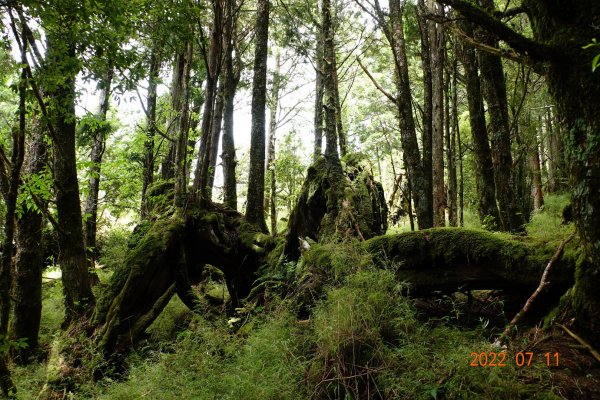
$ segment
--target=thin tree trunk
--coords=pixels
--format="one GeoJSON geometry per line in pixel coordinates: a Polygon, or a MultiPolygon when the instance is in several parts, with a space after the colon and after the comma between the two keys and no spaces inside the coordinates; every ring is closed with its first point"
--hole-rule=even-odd
{"type": "Polygon", "coordinates": [[[217,83],[220,72],[220,62],[223,44],[222,39],[223,10],[221,1],[215,1],[213,4],[213,25],[211,31],[211,38],[209,51],[207,56],[206,71],[206,84],[204,108],[201,125],[201,138],[199,151],[194,174],[194,178],[191,196],[192,200],[199,200],[204,203],[210,202],[208,195],[208,175],[210,152],[211,128],[217,87],[217,83]]]}
{"type": "Polygon", "coordinates": [[[255,224],[264,232],[268,232],[264,216],[264,187],[265,165],[265,127],[266,83],[268,47],[269,13],[269,0],[258,0],[255,28],[256,41],[255,52],[251,112],[252,117],[251,128],[250,160],[246,215],[246,221],[255,224]]]}
{"type": "MultiPolygon", "coordinates": [[[[20,363],[27,363],[33,360],[35,355],[38,351],[38,338],[41,320],[42,302],[42,273],[44,264],[44,251],[42,244],[43,217],[39,210],[32,210],[25,208],[21,216],[16,223],[16,253],[13,268],[11,295],[13,306],[12,317],[9,328],[11,340],[22,338],[27,338],[27,348],[14,349],[12,353],[14,360],[20,363]]],[[[23,174],[25,180],[41,172],[47,165],[47,145],[44,139],[44,132],[38,117],[32,116],[32,136],[27,142],[23,174]]]]}
{"type": "Polygon", "coordinates": [[[337,58],[334,50],[334,55],[332,59],[333,65],[332,69],[334,84],[334,94],[336,125],[336,129],[338,137],[340,154],[343,158],[347,153],[347,140],[346,133],[343,128],[342,115],[342,107],[339,92],[339,83],[337,67],[337,58]]]}
{"type": "Polygon", "coordinates": [[[542,179],[541,174],[540,159],[538,149],[537,137],[534,141],[534,144],[531,155],[531,160],[533,175],[532,189],[534,201],[534,210],[539,210],[543,205],[542,179]]]}
{"type": "Polygon", "coordinates": [[[156,49],[153,49],[150,58],[150,69],[148,79],[147,106],[146,113],[147,111],[146,136],[144,146],[144,159],[142,179],[141,210],[141,218],[145,219],[148,213],[147,204],[147,191],[150,185],[152,185],[154,178],[154,143],[156,131],[156,117],[157,95],[157,89],[161,62],[156,49]]]}
{"type": "Polygon", "coordinates": [[[100,102],[98,110],[95,117],[99,122],[99,126],[93,129],[93,141],[90,160],[91,164],[89,171],[88,192],[84,208],[85,222],[85,243],[88,253],[93,262],[97,253],[96,248],[97,221],[98,203],[102,159],[105,149],[107,136],[109,129],[106,123],[107,113],[109,108],[111,92],[111,86],[114,72],[111,65],[100,83],[100,102]]]}
{"type": "MultiPolygon", "coordinates": [[[[459,126],[458,109],[458,83],[457,81],[458,71],[457,46],[455,46],[455,56],[453,66],[452,95],[452,132],[453,138],[456,142],[457,147],[452,146],[455,150],[454,156],[455,162],[458,158],[459,170],[458,199],[459,203],[458,205],[459,209],[459,226],[464,226],[464,192],[463,169],[463,158],[461,138],[459,126]]],[[[454,172],[454,179],[456,182],[456,172],[454,172]]]]}
{"type": "MultiPolygon", "coordinates": [[[[429,36],[431,48],[432,100],[432,145],[433,175],[433,227],[445,226],[445,199],[446,195],[444,181],[444,78],[445,39],[441,25],[436,25],[434,21],[429,21],[429,36]]],[[[436,9],[436,1],[430,0],[430,12],[443,16],[443,9],[436,9]]]]}
{"type": "Polygon", "coordinates": [[[421,45],[420,52],[423,74],[423,102],[422,125],[422,146],[423,160],[422,160],[425,190],[428,204],[433,204],[433,177],[432,138],[432,77],[431,54],[429,27],[430,23],[425,16],[429,12],[425,4],[425,0],[418,0],[419,13],[417,14],[421,39],[421,45]]]}
{"type": "MultiPolygon", "coordinates": [[[[508,231],[515,232],[524,230],[525,219],[518,205],[514,189],[513,163],[511,151],[511,142],[507,103],[505,78],[501,59],[495,55],[480,51],[478,54],[481,76],[483,93],[487,103],[489,112],[493,162],[494,168],[494,179],[496,186],[496,193],[502,229],[508,231]]],[[[476,37],[480,42],[498,48],[498,40],[482,28],[477,28],[476,37]]],[[[493,0],[479,0],[482,7],[490,9],[494,8],[493,0]]]]}
{"type": "Polygon", "coordinates": [[[322,0],[322,29],[323,51],[323,69],[324,73],[323,80],[323,102],[325,126],[325,139],[326,145],[325,154],[330,157],[335,158],[339,158],[338,148],[338,142],[336,118],[335,85],[335,58],[334,35],[332,16],[332,6],[330,0],[322,0]]]}
{"type": "Polygon", "coordinates": [[[316,35],[316,61],[315,59],[316,67],[315,91],[314,122],[314,142],[313,161],[316,161],[317,157],[322,154],[323,126],[323,92],[324,94],[323,81],[324,66],[323,61],[323,47],[322,32],[318,32],[316,35]]]}
{"type": "Polygon", "coordinates": [[[216,98],[212,124],[211,125],[211,133],[208,176],[207,185],[207,195],[209,199],[212,199],[212,194],[216,169],[216,163],[218,154],[219,142],[221,138],[221,130],[223,118],[224,106],[224,82],[219,81],[219,85],[216,98]]]}
{"type": "Polygon", "coordinates": [[[279,102],[279,95],[281,83],[281,77],[280,73],[281,63],[281,58],[279,50],[277,49],[275,65],[275,69],[273,73],[272,82],[270,110],[270,117],[268,141],[267,166],[267,170],[269,174],[269,187],[266,192],[264,205],[265,211],[269,213],[271,225],[271,235],[277,235],[277,229],[276,191],[275,154],[276,135],[277,127],[277,114],[279,102]]]}
{"type": "MultiPolygon", "coordinates": [[[[2,181],[6,186],[2,188],[6,207],[4,229],[4,238],[0,268],[0,339],[6,338],[8,332],[10,312],[10,287],[14,245],[15,214],[22,166],[24,158],[24,148],[26,125],[26,104],[27,72],[23,66],[18,87],[19,97],[19,125],[12,129],[12,145],[10,174],[8,172],[2,181]]],[[[4,397],[9,397],[16,392],[16,388],[11,378],[11,373],[7,366],[4,352],[0,352],[0,384],[4,397]]],[[[26,65],[27,42],[24,40],[21,45],[21,62],[26,65]]],[[[15,29],[15,37],[18,34],[15,29]]]]}
{"type": "Polygon", "coordinates": [[[458,226],[457,187],[456,160],[456,138],[457,134],[455,121],[457,112],[457,91],[456,87],[457,83],[457,60],[455,55],[452,61],[452,69],[451,86],[449,78],[448,81],[446,95],[446,129],[448,184],[448,199],[449,221],[450,226],[458,226]],[[452,111],[450,111],[450,97],[452,97],[452,111]],[[450,95],[450,90],[452,91],[450,95]]]}
{"type": "MultiPolygon", "coordinates": [[[[549,192],[550,182],[553,179],[549,173],[546,162],[548,158],[548,154],[547,150],[550,150],[550,148],[545,148],[546,140],[547,138],[549,143],[550,139],[550,132],[546,131],[546,137],[544,137],[543,130],[542,118],[540,116],[539,121],[540,136],[539,145],[539,156],[540,172],[540,176],[541,182],[547,182],[546,188],[549,192]]],[[[529,118],[531,119],[531,115],[529,118]]]]}
{"type": "MultiPolygon", "coordinates": [[[[495,229],[500,222],[496,203],[492,156],[488,139],[481,88],[481,84],[478,72],[478,65],[474,48],[467,43],[463,43],[461,55],[465,72],[465,76],[469,116],[473,147],[473,154],[478,203],[478,210],[480,221],[485,223],[488,228],[495,229]]],[[[464,22],[463,28],[467,34],[472,34],[472,25],[468,22],[464,22]]]]}
{"type": "Polygon", "coordinates": [[[177,56],[176,65],[176,76],[172,102],[174,112],[176,113],[173,123],[176,134],[176,145],[174,171],[175,178],[174,193],[174,203],[176,207],[183,207],[185,202],[188,183],[187,166],[188,144],[190,117],[189,107],[190,95],[190,89],[189,87],[193,54],[193,47],[191,41],[186,41],[182,52],[177,56]]]}
{"type": "Polygon", "coordinates": [[[225,54],[225,80],[224,103],[222,153],[221,155],[223,167],[224,185],[224,204],[234,210],[237,210],[237,198],[236,159],[233,126],[234,106],[234,99],[239,79],[239,72],[235,74],[233,63],[233,55],[234,45],[233,40],[236,30],[237,24],[237,20],[234,14],[235,6],[235,0],[227,0],[226,5],[226,22],[224,32],[225,54]]]}
{"type": "MultiPolygon", "coordinates": [[[[419,150],[411,102],[411,92],[408,71],[408,65],[405,44],[402,15],[402,4],[397,0],[392,0],[390,4],[390,20],[392,25],[388,28],[385,24],[382,28],[392,48],[395,63],[397,96],[396,105],[398,109],[399,122],[401,135],[402,150],[406,159],[406,164],[411,185],[411,194],[414,200],[418,222],[420,230],[433,227],[433,211],[423,166],[419,150]]],[[[384,18],[382,11],[378,10],[381,20],[384,18]]]]}
{"type": "Polygon", "coordinates": [[[72,41],[72,36],[64,34],[47,34],[47,73],[51,79],[61,78],[61,84],[51,86],[45,90],[53,105],[53,117],[51,122],[55,131],[53,161],[56,192],[56,207],[60,226],[58,237],[60,250],[58,260],[62,270],[62,278],[66,307],[64,326],[66,326],[77,317],[92,309],[95,300],[91,288],[88,270],[89,262],[85,252],[76,165],[75,138],[76,127],[75,108],[75,77],[78,72],[75,45],[72,41]]]}

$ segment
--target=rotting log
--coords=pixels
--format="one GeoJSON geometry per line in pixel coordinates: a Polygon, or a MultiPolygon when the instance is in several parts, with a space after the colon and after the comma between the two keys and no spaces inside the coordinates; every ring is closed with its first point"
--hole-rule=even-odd
{"type": "MultiPolygon", "coordinates": [[[[411,296],[427,295],[436,292],[453,292],[459,290],[499,289],[518,295],[529,295],[538,285],[545,266],[555,251],[555,246],[550,243],[543,243],[527,238],[496,234],[483,231],[460,228],[435,228],[420,231],[377,237],[365,242],[364,247],[374,258],[374,262],[378,265],[394,268],[399,281],[405,281],[409,284],[411,296]]],[[[547,294],[558,299],[574,282],[574,273],[576,261],[580,251],[576,245],[571,245],[556,262],[548,277],[547,294]]]]}

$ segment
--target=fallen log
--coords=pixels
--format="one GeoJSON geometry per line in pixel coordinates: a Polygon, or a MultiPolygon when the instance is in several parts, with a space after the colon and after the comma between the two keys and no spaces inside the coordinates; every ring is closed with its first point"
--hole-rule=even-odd
{"type": "MultiPolygon", "coordinates": [[[[410,295],[415,296],[427,295],[436,292],[453,292],[459,290],[499,289],[516,294],[527,294],[537,287],[547,261],[552,255],[554,250],[552,245],[533,241],[527,238],[517,237],[461,228],[435,228],[425,230],[377,237],[365,242],[364,247],[374,258],[375,264],[395,269],[398,280],[407,282],[410,286],[410,295]]],[[[579,253],[575,245],[570,250],[564,252],[548,275],[547,280],[549,284],[546,289],[554,296],[560,296],[574,283],[575,262],[579,253]]]]}

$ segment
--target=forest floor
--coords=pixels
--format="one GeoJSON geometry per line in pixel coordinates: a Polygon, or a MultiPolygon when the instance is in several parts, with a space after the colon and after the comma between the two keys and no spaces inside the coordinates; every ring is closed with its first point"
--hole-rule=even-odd
{"type": "MultiPolygon", "coordinates": [[[[263,302],[244,305],[237,318],[228,318],[211,304],[205,314],[191,314],[176,296],[147,331],[147,337],[126,359],[128,374],[94,381],[91,372],[98,361],[92,343],[84,341],[89,355],[61,397],[68,399],[339,399],[600,399],[600,362],[556,324],[544,330],[539,317],[526,319],[506,349],[495,347],[491,344],[522,304],[513,304],[499,292],[479,291],[469,296],[460,293],[421,300],[409,299],[400,294],[400,285],[390,271],[363,269],[351,265],[360,265],[356,245],[339,248],[346,271],[326,283],[323,294],[306,312],[299,313],[297,304],[273,294],[264,293],[263,302]]],[[[557,244],[572,231],[572,226],[561,225],[560,214],[567,196],[547,198],[544,212],[536,213],[528,227],[528,235],[557,244]]],[[[62,289],[59,279],[44,284],[44,306],[40,340],[48,353],[63,338],[59,328],[62,317],[62,289]]],[[[46,354],[38,363],[25,367],[12,366],[19,399],[38,399],[49,374],[46,354]]],[[[106,251],[114,264],[124,250],[116,237],[106,251]]],[[[310,276],[310,270],[301,262],[286,267],[310,276]]],[[[111,268],[103,268],[99,274],[102,281],[108,281],[111,268]]],[[[221,283],[210,282],[210,291],[215,298],[221,283]]]]}

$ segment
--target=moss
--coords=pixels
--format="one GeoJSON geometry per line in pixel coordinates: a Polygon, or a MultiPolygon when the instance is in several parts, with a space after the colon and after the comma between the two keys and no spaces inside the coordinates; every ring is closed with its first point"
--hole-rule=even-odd
{"type": "MultiPolygon", "coordinates": [[[[508,235],[500,235],[482,231],[459,228],[434,228],[432,229],[374,238],[364,243],[366,250],[373,255],[377,264],[390,266],[397,270],[398,275],[426,287],[444,287],[444,281],[451,287],[454,283],[474,281],[491,288],[495,286],[506,286],[511,283],[526,286],[534,286],[538,283],[545,265],[552,256],[557,247],[541,246],[536,241],[530,242],[525,239],[514,238],[508,235]]],[[[569,260],[562,259],[552,269],[550,281],[557,283],[558,287],[562,287],[572,281],[573,265],[569,260]]]]}
{"type": "Polygon", "coordinates": [[[123,288],[132,274],[138,275],[143,274],[145,266],[149,264],[155,258],[163,254],[173,234],[180,232],[184,225],[183,219],[174,216],[166,218],[160,219],[154,222],[145,222],[139,232],[134,233],[135,239],[129,241],[134,247],[130,248],[123,264],[117,268],[112,276],[109,284],[105,289],[99,299],[94,316],[94,323],[99,324],[105,321],[106,314],[112,302],[123,288]],[[144,234],[140,233],[145,230],[144,234]]]}
{"type": "Polygon", "coordinates": [[[165,181],[159,181],[150,186],[147,191],[147,205],[150,217],[152,218],[156,218],[162,215],[170,213],[173,209],[174,193],[174,180],[167,180],[165,181]]]}

